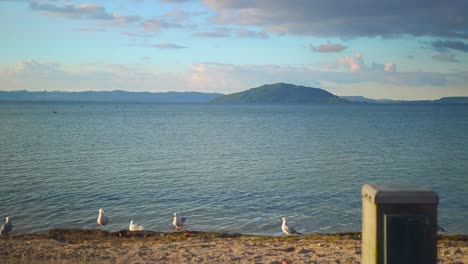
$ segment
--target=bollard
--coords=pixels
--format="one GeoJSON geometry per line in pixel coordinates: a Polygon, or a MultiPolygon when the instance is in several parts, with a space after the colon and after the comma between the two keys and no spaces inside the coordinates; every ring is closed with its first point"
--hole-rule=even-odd
{"type": "Polygon", "coordinates": [[[403,184],[363,184],[362,190],[362,264],[415,264],[419,263],[426,264],[435,264],[437,260],[437,213],[438,195],[429,188],[417,185],[403,184]]]}

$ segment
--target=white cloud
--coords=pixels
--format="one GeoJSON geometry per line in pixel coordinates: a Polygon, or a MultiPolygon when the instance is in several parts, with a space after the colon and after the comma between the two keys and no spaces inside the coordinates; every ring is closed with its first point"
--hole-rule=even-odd
{"type": "Polygon", "coordinates": [[[363,68],[363,59],[361,54],[360,53],[356,53],[354,56],[346,57],[342,57],[338,58],[337,63],[342,66],[346,67],[349,71],[354,72],[358,72],[362,70],[363,68]]]}
{"type": "Polygon", "coordinates": [[[384,71],[387,72],[395,72],[396,70],[396,64],[392,63],[385,63],[384,67],[384,71]]]}
{"type": "Polygon", "coordinates": [[[40,62],[33,60],[28,60],[0,69],[0,82],[5,90],[66,90],[71,91],[94,90],[121,90],[162,92],[163,91],[193,91],[231,93],[240,91],[267,83],[285,82],[321,88],[326,87],[332,91],[334,87],[346,87],[353,88],[373,84],[377,87],[385,87],[389,89],[393,87],[404,87],[410,91],[414,87],[444,87],[444,91],[457,87],[465,87],[465,94],[468,95],[466,72],[445,74],[432,72],[395,72],[395,64],[387,63],[379,71],[365,68],[360,53],[348,58],[346,66],[351,69],[347,72],[337,71],[323,71],[307,65],[295,66],[265,65],[241,64],[242,65],[206,62],[189,65],[183,71],[175,72],[167,72],[163,69],[153,68],[139,64],[113,64],[93,63],[73,65],[64,65],[52,62],[40,62]],[[358,62],[361,71],[352,71],[354,60],[358,62]]]}

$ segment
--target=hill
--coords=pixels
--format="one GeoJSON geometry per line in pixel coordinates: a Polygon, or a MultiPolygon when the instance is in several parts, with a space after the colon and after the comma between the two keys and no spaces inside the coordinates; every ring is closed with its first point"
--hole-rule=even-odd
{"type": "Polygon", "coordinates": [[[222,94],[214,93],[186,92],[167,92],[161,93],[139,92],[130,92],[117,90],[115,91],[96,91],[74,92],[63,92],[55,91],[51,92],[43,91],[38,92],[21,90],[23,91],[0,91],[0,101],[63,101],[86,102],[125,102],[148,103],[205,103],[210,101],[217,97],[222,96],[222,94]]]}
{"type": "Polygon", "coordinates": [[[212,102],[220,104],[311,104],[348,103],[348,101],[321,89],[302,86],[297,86],[292,84],[280,83],[265,85],[245,91],[226,95],[215,98],[212,102]]]}

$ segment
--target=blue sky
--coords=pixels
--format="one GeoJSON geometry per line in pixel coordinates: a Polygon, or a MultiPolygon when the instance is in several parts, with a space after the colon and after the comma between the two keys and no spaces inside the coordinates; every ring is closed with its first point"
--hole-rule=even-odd
{"type": "Polygon", "coordinates": [[[321,88],[338,95],[361,95],[372,98],[411,99],[432,99],[448,96],[468,96],[468,0],[433,1],[429,0],[397,1],[356,0],[352,1],[330,0],[192,0],[40,1],[0,0],[0,90],[58,90],[62,91],[117,90],[162,92],[167,91],[194,91],[228,93],[237,92],[269,83],[284,82],[321,88]]]}

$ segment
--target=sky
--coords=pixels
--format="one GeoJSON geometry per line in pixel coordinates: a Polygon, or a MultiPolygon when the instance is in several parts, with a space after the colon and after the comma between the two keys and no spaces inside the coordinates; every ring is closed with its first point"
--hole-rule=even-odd
{"type": "Polygon", "coordinates": [[[242,91],[265,84],[283,82],[325,89],[334,94],[343,96],[360,95],[365,97],[409,100],[420,99],[435,99],[448,96],[468,96],[468,0],[347,0],[152,0],[78,1],[46,0],[42,1],[0,0],[0,90],[60,91],[117,90],[158,92],[183,91],[213,92],[226,94],[242,91]]]}

